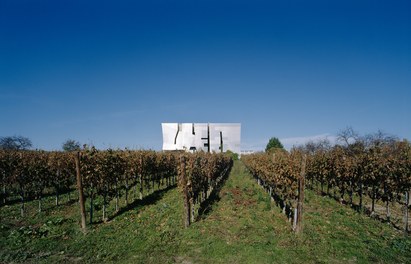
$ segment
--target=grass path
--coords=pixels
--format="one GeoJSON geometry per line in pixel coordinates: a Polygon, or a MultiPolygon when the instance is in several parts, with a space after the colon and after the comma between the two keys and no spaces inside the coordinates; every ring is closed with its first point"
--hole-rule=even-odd
{"type": "Polygon", "coordinates": [[[76,203],[69,204],[40,213],[32,213],[32,217],[21,220],[18,216],[18,205],[0,207],[1,220],[0,231],[0,262],[53,263],[57,262],[84,263],[118,262],[123,263],[311,263],[411,263],[411,238],[406,238],[390,226],[361,215],[327,197],[320,197],[307,190],[304,235],[297,236],[292,232],[290,223],[275,205],[271,203],[269,197],[252,179],[241,162],[236,162],[229,177],[209,211],[187,229],[183,229],[182,208],[182,198],[177,188],[155,193],[147,198],[143,203],[137,203],[131,210],[125,211],[107,223],[94,224],[84,236],[78,229],[78,209],[76,203]]]}

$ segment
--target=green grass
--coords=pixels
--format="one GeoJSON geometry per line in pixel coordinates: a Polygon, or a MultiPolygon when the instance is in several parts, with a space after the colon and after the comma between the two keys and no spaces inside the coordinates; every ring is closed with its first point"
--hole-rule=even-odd
{"type": "MultiPolygon", "coordinates": [[[[76,202],[69,203],[56,207],[52,205],[53,197],[47,199],[44,212],[36,213],[36,200],[29,205],[28,217],[22,219],[19,215],[19,204],[0,207],[1,220],[0,229],[0,262],[52,263],[59,262],[98,263],[103,262],[140,263],[384,263],[411,263],[411,239],[404,236],[391,226],[357,213],[351,209],[329,198],[316,195],[312,192],[306,191],[304,230],[303,235],[295,235],[287,219],[245,170],[242,162],[236,162],[230,176],[221,190],[218,199],[212,203],[210,210],[187,229],[183,228],[182,205],[182,198],[177,188],[157,192],[149,196],[142,202],[138,202],[106,223],[97,223],[89,226],[86,235],[79,230],[78,207],[76,202]]],[[[114,215],[112,204],[110,214],[114,215]]],[[[97,214],[95,220],[101,215],[97,214]]]]}

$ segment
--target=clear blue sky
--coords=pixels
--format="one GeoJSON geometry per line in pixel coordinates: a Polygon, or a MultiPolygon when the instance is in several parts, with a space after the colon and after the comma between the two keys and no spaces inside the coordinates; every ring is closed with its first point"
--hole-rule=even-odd
{"type": "Polygon", "coordinates": [[[348,125],[364,135],[379,129],[403,138],[411,139],[411,1],[296,1],[72,1],[46,1],[0,0],[0,136],[19,135],[29,137],[37,148],[60,149],[63,141],[70,138],[102,148],[113,147],[125,147],[162,149],[161,122],[242,122],[242,149],[262,149],[271,136],[277,136],[288,144],[296,138],[306,139],[322,135],[331,137],[348,125]]]}

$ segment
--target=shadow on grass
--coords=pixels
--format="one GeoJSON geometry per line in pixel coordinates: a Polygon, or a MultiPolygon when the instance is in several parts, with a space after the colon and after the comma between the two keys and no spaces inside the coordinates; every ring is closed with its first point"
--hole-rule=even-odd
{"type": "Polygon", "coordinates": [[[209,215],[212,210],[212,205],[221,200],[220,193],[220,192],[231,172],[232,166],[227,170],[227,171],[218,184],[213,190],[205,201],[200,204],[200,208],[198,210],[198,214],[196,218],[196,222],[200,219],[204,219],[209,215]]]}
{"type": "MultiPolygon", "coordinates": [[[[139,207],[141,207],[154,204],[158,201],[162,199],[162,198],[169,190],[173,189],[178,185],[171,185],[163,189],[157,190],[153,192],[146,196],[141,200],[138,199],[128,204],[127,206],[120,208],[120,210],[107,218],[107,221],[110,221],[123,214],[131,210],[133,210],[139,207]]],[[[93,221],[92,225],[99,224],[103,223],[105,222],[100,219],[99,221],[93,221]]]]}
{"type": "Polygon", "coordinates": [[[250,176],[251,174],[257,185],[259,185],[270,197],[271,201],[275,203],[275,206],[283,210],[283,213],[289,218],[294,217],[294,212],[292,207],[288,204],[287,203],[282,196],[278,195],[273,187],[269,187],[271,186],[266,182],[260,178],[259,179],[258,175],[254,175],[250,172],[249,171],[250,176]]]}
{"type": "MultiPolygon", "coordinates": [[[[21,203],[21,198],[18,193],[14,193],[13,196],[6,196],[7,198],[4,204],[3,199],[4,195],[2,194],[1,193],[1,198],[0,207],[7,205],[9,206],[21,203]]],[[[76,191],[78,189],[74,188],[71,188],[63,190],[62,191],[58,193],[59,198],[60,200],[62,195],[67,195],[76,191]]],[[[46,192],[42,194],[42,199],[46,199],[50,197],[55,197],[57,193],[53,192],[46,192]]],[[[31,202],[37,200],[36,196],[32,194],[28,195],[30,196],[24,197],[25,203],[31,202]]],[[[67,203],[65,201],[61,201],[63,203],[67,203]]],[[[71,197],[70,200],[72,199],[71,197]]]]}
{"type": "MultiPolygon", "coordinates": [[[[311,187],[310,189],[317,195],[324,197],[327,197],[334,200],[340,204],[346,206],[350,207],[355,211],[360,214],[363,214],[382,223],[388,224],[399,231],[404,231],[404,227],[405,223],[401,222],[401,220],[385,216],[374,211],[374,214],[371,209],[364,205],[363,203],[360,207],[360,204],[354,202],[350,203],[349,201],[343,200],[342,201],[341,197],[336,195],[329,192],[325,192],[320,190],[315,190],[315,189],[311,187]]],[[[407,234],[411,234],[411,230],[410,229],[407,233],[407,234]]]]}

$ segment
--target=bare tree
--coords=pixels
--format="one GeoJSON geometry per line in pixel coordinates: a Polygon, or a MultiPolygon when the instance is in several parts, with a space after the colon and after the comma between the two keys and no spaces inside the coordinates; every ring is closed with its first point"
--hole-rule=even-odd
{"type": "Polygon", "coordinates": [[[20,136],[8,136],[4,137],[1,137],[0,140],[0,149],[13,150],[24,150],[29,149],[32,147],[32,143],[30,139],[26,137],[20,136]]]}
{"type": "Polygon", "coordinates": [[[369,147],[387,145],[385,144],[391,145],[396,141],[398,141],[398,138],[396,136],[386,133],[381,130],[378,130],[376,133],[370,134],[367,135],[362,138],[362,142],[363,140],[365,146],[369,148],[369,147]]]}
{"type": "Polygon", "coordinates": [[[337,135],[337,141],[341,142],[346,147],[348,147],[350,145],[355,143],[360,140],[359,134],[351,127],[350,126],[340,131],[337,135]]]}
{"type": "Polygon", "coordinates": [[[303,149],[309,153],[314,153],[319,150],[327,150],[331,149],[331,143],[328,138],[324,138],[316,141],[311,140],[307,142],[303,148],[303,149]]]}

